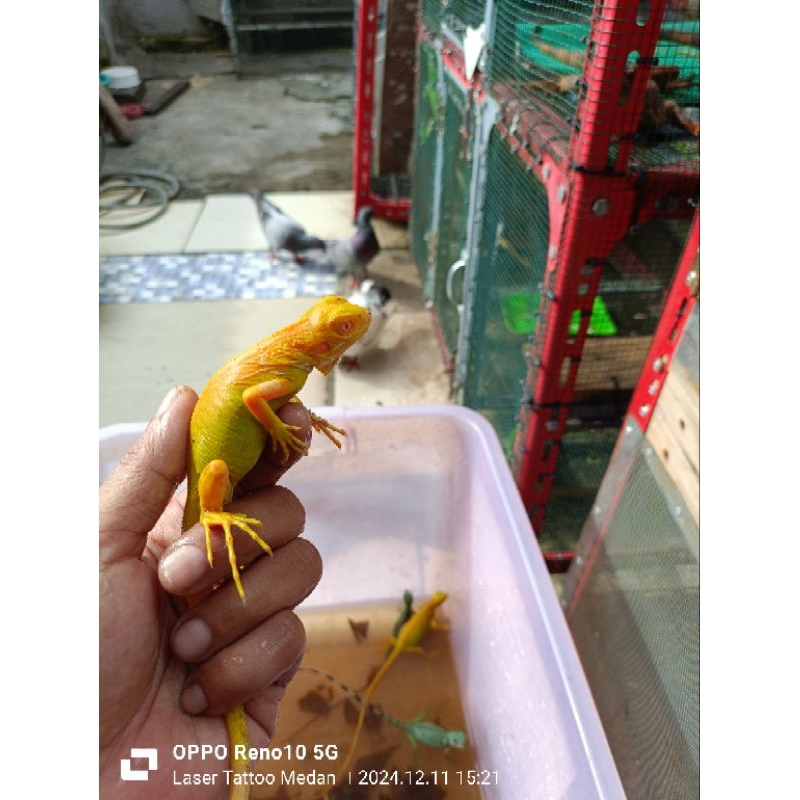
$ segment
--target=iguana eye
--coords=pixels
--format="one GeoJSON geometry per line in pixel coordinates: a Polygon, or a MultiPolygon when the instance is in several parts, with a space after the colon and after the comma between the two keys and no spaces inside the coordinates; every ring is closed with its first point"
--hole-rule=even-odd
{"type": "Polygon", "coordinates": [[[353,328],[353,324],[352,320],[344,320],[340,325],[340,331],[344,334],[348,334],[353,328]]]}

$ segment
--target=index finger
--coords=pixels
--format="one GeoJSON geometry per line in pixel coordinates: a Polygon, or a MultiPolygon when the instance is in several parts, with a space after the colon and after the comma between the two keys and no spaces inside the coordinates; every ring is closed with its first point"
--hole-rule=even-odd
{"type": "MultiPolygon", "coordinates": [[[[278,448],[273,450],[269,441],[259,461],[240,482],[235,493],[238,496],[275,484],[289,468],[299,460],[303,454],[291,450],[289,456],[284,462],[283,452],[278,448]]],[[[311,441],[312,429],[310,413],[300,402],[290,402],[283,405],[277,413],[280,419],[286,424],[299,427],[293,432],[297,437],[308,445],[311,441]]]]}

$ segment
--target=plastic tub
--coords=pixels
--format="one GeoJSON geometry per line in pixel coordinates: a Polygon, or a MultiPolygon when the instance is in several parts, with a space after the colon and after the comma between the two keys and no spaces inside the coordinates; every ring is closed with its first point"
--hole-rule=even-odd
{"type": "Polygon", "coordinates": [[[106,67],[101,74],[106,76],[108,80],[108,88],[113,91],[118,91],[136,88],[141,82],[140,76],[138,71],[135,67],[127,66],[106,67]]]}
{"type": "MultiPolygon", "coordinates": [[[[315,436],[310,455],[291,468],[282,482],[295,492],[307,510],[306,536],[317,545],[324,562],[324,578],[302,607],[308,609],[352,604],[395,602],[407,588],[420,598],[441,588],[449,593],[446,610],[469,737],[476,749],[479,769],[497,774],[497,782],[483,787],[486,800],[589,800],[625,796],[572,640],[538,546],[493,429],[479,414],[458,406],[409,407],[366,409],[326,408],[318,412],[349,432],[342,454],[322,436],[315,436]]],[[[100,436],[101,477],[107,474],[144,426],[124,425],[103,429],[100,436]]]]}

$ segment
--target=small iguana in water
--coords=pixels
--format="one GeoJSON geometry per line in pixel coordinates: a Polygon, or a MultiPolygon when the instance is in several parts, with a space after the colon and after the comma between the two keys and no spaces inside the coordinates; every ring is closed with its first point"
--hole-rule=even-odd
{"type": "Polygon", "coordinates": [[[331,674],[314,667],[300,667],[299,671],[307,672],[319,675],[335,685],[350,698],[361,705],[367,705],[367,713],[378,715],[385,720],[405,733],[409,740],[412,750],[416,753],[417,745],[421,744],[431,747],[462,749],[466,743],[466,736],[464,732],[457,730],[448,730],[433,722],[425,721],[422,714],[409,721],[399,719],[368,702],[357,692],[339,681],[331,674]]]}
{"type": "Polygon", "coordinates": [[[380,681],[403,652],[411,652],[424,653],[421,643],[428,630],[447,630],[447,624],[437,622],[434,618],[435,611],[448,597],[447,592],[437,591],[434,595],[424,602],[401,627],[397,635],[389,637],[391,650],[368,685],[364,693],[364,700],[349,749],[341,766],[336,775],[336,784],[345,773],[354,755],[366,714],[372,695],[380,681]]]}

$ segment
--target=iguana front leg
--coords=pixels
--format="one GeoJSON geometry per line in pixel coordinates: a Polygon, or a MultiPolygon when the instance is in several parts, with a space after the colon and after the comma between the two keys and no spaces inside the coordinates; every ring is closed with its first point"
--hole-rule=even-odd
{"type": "MultiPolygon", "coordinates": [[[[343,436],[348,435],[345,430],[334,425],[322,417],[316,414],[312,411],[308,410],[312,426],[315,431],[323,434],[340,449],[342,448],[342,442],[331,432],[335,432],[343,436]]],[[[289,402],[303,403],[300,399],[295,396],[289,402]]]]}
{"type": "Polygon", "coordinates": [[[232,527],[236,527],[246,533],[269,554],[273,553],[271,548],[251,526],[261,524],[259,520],[240,514],[224,511],[223,506],[230,497],[232,492],[228,466],[223,460],[215,459],[205,466],[198,480],[198,490],[201,512],[199,520],[205,530],[206,551],[209,565],[213,567],[213,554],[211,544],[211,527],[217,524],[223,528],[226,546],[233,579],[242,602],[245,603],[245,594],[240,578],[239,570],[233,543],[232,527]]]}
{"type": "Polygon", "coordinates": [[[287,401],[300,401],[293,395],[302,385],[288,378],[280,377],[260,383],[245,390],[242,395],[243,402],[254,418],[262,424],[272,439],[274,449],[280,446],[284,455],[284,460],[288,459],[289,448],[303,455],[307,454],[309,445],[294,435],[293,431],[299,430],[298,426],[288,425],[279,419],[269,402],[287,397],[287,401]]]}
{"type": "Polygon", "coordinates": [[[342,442],[331,432],[333,431],[343,436],[347,435],[345,430],[336,426],[313,412],[309,411],[312,425],[315,430],[323,434],[340,449],[342,448],[342,442]]]}

